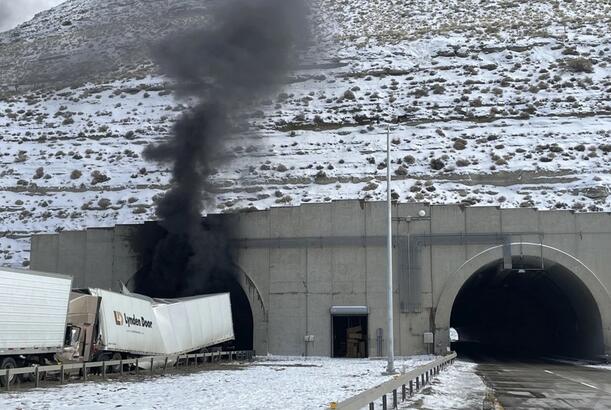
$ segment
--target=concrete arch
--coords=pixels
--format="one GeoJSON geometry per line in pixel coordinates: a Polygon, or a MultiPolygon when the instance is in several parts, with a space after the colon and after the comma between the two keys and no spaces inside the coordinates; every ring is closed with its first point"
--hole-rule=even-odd
{"type": "MultiPolygon", "coordinates": [[[[520,255],[542,259],[561,266],[572,273],[589,291],[597,306],[600,314],[605,353],[611,353],[611,294],[594,272],[578,259],[564,251],[550,246],[537,243],[519,242],[511,244],[511,255],[520,255]]],[[[445,353],[449,347],[449,331],[451,314],[454,303],[460,290],[470,277],[483,268],[503,259],[503,245],[498,245],[482,251],[465,262],[451,275],[445,283],[435,309],[434,317],[436,342],[435,351],[439,354],[445,353]]]]}
{"type": "Polygon", "coordinates": [[[250,303],[254,318],[255,317],[259,317],[264,318],[267,322],[267,308],[260,292],[255,282],[241,267],[237,266],[236,273],[236,278],[242,289],[246,295],[250,303]]]}
{"type": "Polygon", "coordinates": [[[235,264],[235,273],[237,281],[247,298],[251,309],[253,325],[253,349],[261,354],[267,353],[268,311],[266,304],[258,287],[250,275],[248,275],[244,269],[235,264]]]}

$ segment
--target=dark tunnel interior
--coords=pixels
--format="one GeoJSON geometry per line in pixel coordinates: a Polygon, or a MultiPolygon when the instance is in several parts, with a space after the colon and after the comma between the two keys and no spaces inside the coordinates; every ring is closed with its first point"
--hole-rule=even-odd
{"type": "MultiPolygon", "coordinates": [[[[131,239],[132,250],[137,254],[139,268],[128,285],[135,292],[152,297],[167,298],[172,298],[228,292],[230,296],[235,340],[222,345],[224,349],[247,350],[253,350],[253,316],[250,302],[238,280],[240,272],[238,266],[215,266],[207,276],[205,280],[197,277],[191,278],[171,278],[159,277],[151,268],[156,246],[167,234],[164,228],[154,222],[149,222],[139,227],[131,239]]],[[[173,254],[175,260],[171,263],[177,267],[176,272],[180,273],[190,255],[186,252],[173,254]]]]}
{"type": "Polygon", "coordinates": [[[459,340],[453,344],[453,348],[460,352],[484,351],[488,354],[493,354],[530,357],[547,356],[578,358],[593,358],[603,353],[604,347],[601,317],[595,301],[588,289],[572,272],[554,262],[531,257],[514,257],[512,269],[505,270],[501,261],[480,269],[469,278],[460,290],[454,303],[451,315],[451,325],[458,333],[459,340]]]}

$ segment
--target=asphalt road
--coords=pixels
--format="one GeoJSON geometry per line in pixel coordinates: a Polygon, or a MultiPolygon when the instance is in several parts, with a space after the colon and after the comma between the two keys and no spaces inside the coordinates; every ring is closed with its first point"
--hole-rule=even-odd
{"type": "Polygon", "coordinates": [[[474,358],[477,363],[476,372],[493,391],[493,397],[490,401],[496,401],[496,409],[611,409],[611,370],[602,368],[595,368],[571,364],[564,364],[550,361],[534,359],[494,359],[482,357],[474,358]]]}

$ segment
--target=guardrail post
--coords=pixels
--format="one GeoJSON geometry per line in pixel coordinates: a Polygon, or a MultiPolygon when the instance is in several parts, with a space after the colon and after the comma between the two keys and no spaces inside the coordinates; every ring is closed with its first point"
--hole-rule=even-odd
{"type": "Polygon", "coordinates": [[[60,384],[64,384],[65,380],[64,366],[63,362],[60,366],[60,384]]]}
{"type": "Polygon", "coordinates": [[[387,410],[387,396],[386,394],[382,396],[382,408],[383,410],[387,410]]]}
{"type": "Polygon", "coordinates": [[[420,386],[420,378],[418,375],[416,378],[416,385],[415,389],[416,391],[419,390],[420,386]]]}
{"type": "Polygon", "coordinates": [[[413,382],[411,379],[409,382],[409,395],[410,397],[413,396],[413,391],[414,393],[413,386],[413,382]]]}
{"type": "Polygon", "coordinates": [[[5,386],[7,391],[11,390],[10,389],[10,368],[6,368],[5,371],[6,382],[6,386],[5,386]]]}
{"type": "Polygon", "coordinates": [[[106,360],[102,361],[102,378],[105,379],[106,377],[106,368],[105,361],[106,360]]]}
{"type": "Polygon", "coordinates": [[[150,364],[151,368],[150,369],[150,375],[153,375],[154,374],[153,369],[154,359],[155,358],[151,357],[150,364]]]}
{"type": "Polygon", "coordinates": [[[123,358],[121,358],[120,361],[120,375],[123,376],[124,371],[123,358]]]}
{"type": "Polygon", "coordinates": [[[394,388],[392,392],[393,398],[393,409],[396,409],[398,407],[397,396],[397,390],[395,389],[394,388]]]}
{"type": "Polygon", "coordinates": [[[139,373],[139,358],[136,358],[135,367],[135,372],[137,376],[139,373]]]}
{"type": "Polygon", "coordinates": [[[168,360],[168,356],[166,356],[164,362],[163,370],[162,374],[165,374],[167,368],[168,360]]]}
{"type": "MultiPolygon", "coordinates": [[[[36,365],[34,367],[34,375],[35,387],[38,388],[40,383],[40,378],[39,367],[40,366],[36,365]]],[[[8,377],[7,380],[8,382],[8,377]]]]}
{"type": "Polygon", "coordinates": [[[372,402],[370,402],[369,405],[369,410],[374,410],[375,406],[376,405],[372,402]]]}
{"type": "Polygon", "coordinates": [[[83,366],[82,370],[83,380],[86,381],[87,379],[87,371],[86,362],[83,362],[83,366]]]}
{"type": "Polygon", "coordinates": [[[402,386],[402,402],[406,400],[406,386],[404,383],[402,386]]]}

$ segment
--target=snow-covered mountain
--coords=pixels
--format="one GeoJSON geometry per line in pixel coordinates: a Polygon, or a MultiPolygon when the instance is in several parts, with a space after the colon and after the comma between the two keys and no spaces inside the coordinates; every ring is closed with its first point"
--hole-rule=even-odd
{"type": "MultiPolygon", "coordinates": [[[[228,162],[220,163],[211,185],[217,200],[208,206],[208,211],[230,211],[352,198],[384,199],[386,131],[392,137],[394,188],[397,200],[587,210],[610,210],[611,106],[611,3],[604,1],[485,1],[313,0],[313,22],[318,40],[283,89],[244,117],[251,127],[233,136],[227,144],[228,162]]],[[[190,25],[206,24],[206,9],[213,1],[179,0],[71,0],[0,36],[0,143],[3,149],[0,161],[0,218],[5,236],[0,239],[0,263],[19,265],[27,261],[28,236],[35,232],[135,222],[154,218],[153,198],[167,190],[170,174],[166,168],[142,160],[141,152],[148,143],[166,138],[177,115],[194,102],[177,97],[169,80],[160,76],[148,57],[150,45],[167,34],[190,25]]]]}
{"type": "Polygon", "coordinates": [[[210,0],[69,0],[52,9],[40,13],[33,19],[8,32],[0,33],[0,90],[36,90],[41,88],[80,85],[87,81],[100,82],[122,78],[132,78],[140,76],[152,69],[148,60],[148,49],[152,43],[177,30],[191,25],[204,24],[207,6],[215,2],[210,0]]]}

